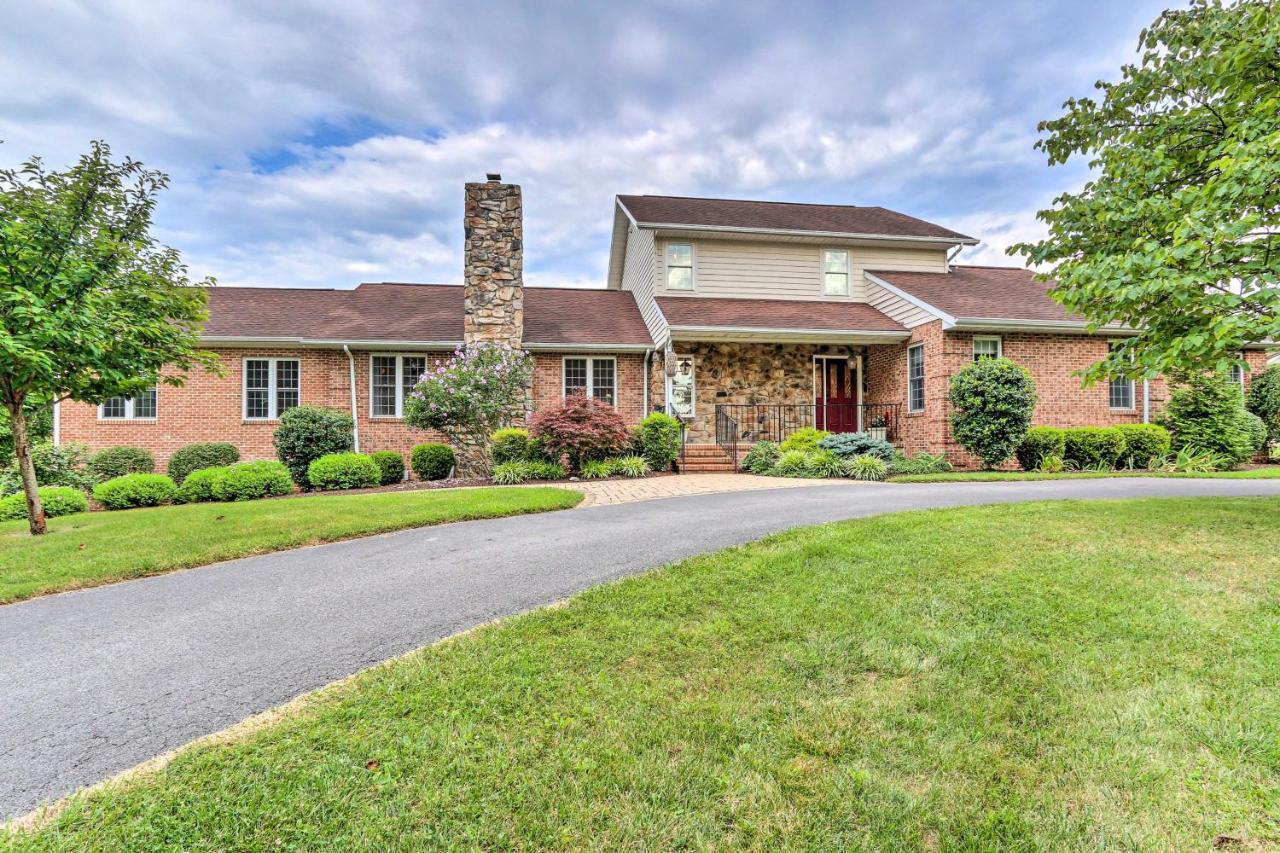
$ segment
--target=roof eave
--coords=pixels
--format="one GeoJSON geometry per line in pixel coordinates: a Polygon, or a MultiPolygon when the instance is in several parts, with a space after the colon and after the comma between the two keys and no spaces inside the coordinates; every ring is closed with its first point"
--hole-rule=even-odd
{"type": "Polygon", "coordinates": [[[1081,334],[1138,335],[1138,330],[1126,325],[1112,324],[1091,329],[1085,321],[1047,320],[1039,320],[1014,318],[966,317],[954,317],[951,323],[944,323],[945,328],[960,331],[980,331],[1025,330],[1081,334]]]}
{"type": "Polygon", "coordinates": [[[608,343],[538,342],[525,341],[522,345],[524,349],[535,352],[542,351],[574,351],[624,353],[643,353],[654,349],[655,345],[651,343],[630,343],[626,344],[608,343]]]}
{"type": "Polygon", "coordinates": [[[803,328],[712,325],[670,325],[671,340],[698,341],[783,342],[808,343],[895,343],[907,339],[911,334],[906,329],[860,330],[842,330],[803,328]]]}
{"type": "Polygon", "coordinates": [[[293,336],[265,335],[257,336],[210,335],[202,335],[200,341],[202,345],[218,347],[269,346],[285,346],[311,348],[339,348],[343,346],[365,348],[388,348],[433,350],[454,349],[462,345],[462,340],[439,340],[435,341],[343,338],[328,339],[293,336]]]}
{"type": "Polygon", "coordinates": [[[944,245],[977,245],[980,241],[974,238],[959,234],[954,237],[936,236],[929,237],[912,235],[810,230],[800,229],[777,229],[739,226],[722,226],[661,222],[638,222],[636,226],[645,228],[716,233],[758,234],[772,236],[899,241],[944,245]]]}

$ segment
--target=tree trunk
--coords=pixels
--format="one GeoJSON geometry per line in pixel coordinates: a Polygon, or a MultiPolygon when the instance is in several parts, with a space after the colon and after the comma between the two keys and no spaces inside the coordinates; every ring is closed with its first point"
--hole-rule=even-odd
{"type": "Polygon", "coordinates": [[[16,456],[25,494],[30,533],[34,535],[41,535],[47,532],[46,516],[39,497],[36,476],[31,456],[29,437],[26,424],[24,407],[21,401],[16,404],[9,404],[10,421],[16,456]]]}

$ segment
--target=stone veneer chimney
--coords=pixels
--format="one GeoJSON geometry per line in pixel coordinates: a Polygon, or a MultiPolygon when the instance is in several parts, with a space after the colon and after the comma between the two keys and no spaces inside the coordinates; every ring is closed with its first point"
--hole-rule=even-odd
{"type": "Polygon", "coordinates": [[[501,175],[490,173],[485,183],[465,183],[464,306],[464,341],[505,343],[513,347],[521,347],[523,330],[522,191],[518,185],[501,183],[501,175]]]}

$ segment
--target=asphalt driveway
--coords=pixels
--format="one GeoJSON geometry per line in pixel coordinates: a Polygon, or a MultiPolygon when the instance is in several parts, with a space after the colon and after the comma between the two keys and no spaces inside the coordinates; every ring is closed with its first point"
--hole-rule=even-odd
{"type": "Polygon", "coordinates": [[[0,607],[0,817],[13,816],[375,663],[486,621],[554,602],[589,586],[797,526],[917,508],[1058,498],[1112,498],[1162,496],[1280,496],[1280,480],[1103,480],[915,485],[856,484],[704,495],[431,527],[262,556],[0,607]]]}

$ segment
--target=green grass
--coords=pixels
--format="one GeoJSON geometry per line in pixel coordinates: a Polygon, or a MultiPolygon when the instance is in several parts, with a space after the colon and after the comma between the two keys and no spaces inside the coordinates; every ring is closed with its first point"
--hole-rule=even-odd
{"type": "Polygon", "coordinates": [[[557,488],[479,488],[314,496],[234,503],[210,503],[110,512],[83,513],[49,520],[49,534],[31,538],[25,520],[0,523],[0,604],[47,593],[103,584],[212,562],[382,532],[448,522],[568,508],[582,501],[579,493],[557,488]]]}
{"type": "Polygon", "coordinates": [[[313,698],[291,715],[229,743],[187,749],[163,770],[77,798],[38,833],[11,838],[17,849],[673,849],[1209,849],[1217,835],[1280,840],[1280,498],[1045,503],[908,513],[801,530],[587,592],[568,603],[492,625],[363,674],[313,698]]]}
{"type": "Polygon", "coordinates": [[[1000,481],[1017,481],[1108,478],[1120,477],[1191,478],[1209,479],[1271,479],[1280,478],[1280,465],[1253,469],[1207,473],[1185,473],[1134,471],[1094,472],[1070,472],[1052,473],[1017,471],[964,471],[928,474],[903,475],[890,478],[890,482],[901,483],[983,482],[1000,481]]]}

